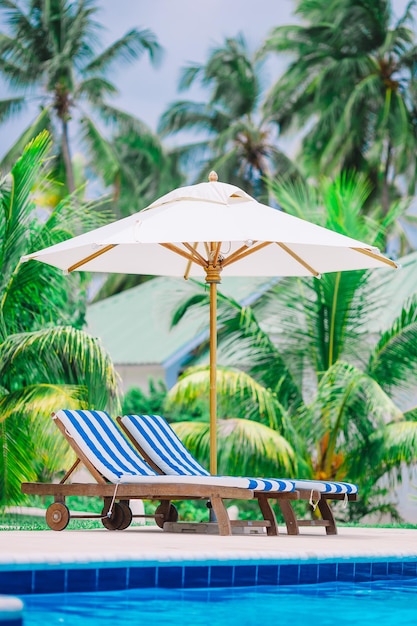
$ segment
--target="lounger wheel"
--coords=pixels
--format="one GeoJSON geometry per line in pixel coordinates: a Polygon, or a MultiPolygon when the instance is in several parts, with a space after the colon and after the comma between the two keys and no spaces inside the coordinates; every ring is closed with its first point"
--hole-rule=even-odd
{"type": "Polygon", "coordinates": [[[112,512],[110,518],[108,515],[109,505],[105,504],[102,511],[102,516],[101,521],[104,527],[110,530],[117,530],[121,527],[124,522],[125,518],[125,514],[123,508],[120,503],[114,503],[113,505],[112,512]]]}
{"type": "Polygon", "coordinates": [[[119,502],[118,505],[121,508],[122,512],[123,520],[117,530],[123,530],[127,528],[131,524],[133,516],[132,511],[130,507],[127,502],[119,502]]]}
{"type": "Polygon", "coordinates": [[[162,502],[155,510],[155,521],[158,526],[162,529],[165,522],[177,522],[178,518],[178,512],[176,508],[173,504],[170,504],[168,509],[162,502]]]}
{"type": "Polygon", "coordinates": [[[62,503],[56,502],[49,506],[46,512],[46,521],[48,525],[52,530],[59,531],[64,530],[67,526],[69,522],[70,518],[70,513],[68,507],[62,503]]]}

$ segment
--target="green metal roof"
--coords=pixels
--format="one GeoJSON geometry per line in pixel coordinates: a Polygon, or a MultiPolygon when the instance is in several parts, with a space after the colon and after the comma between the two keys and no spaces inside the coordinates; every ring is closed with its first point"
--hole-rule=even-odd
{"type": "MultiPolygon", "coordinates": [[[[166,365],[171,361],[181,359],[201,343],[201,339],[206,337],[209,322],[207,309],[196,307],[187,313],[178,325],[171,329],[171,321],[173,313],[186,298],[197,292],[201,294],[201,287],[190,281],[186,281],[180,278],[156,277],[136,287],[96,303],[89,306],[87,312],[87,326],[90,333],[100,338],[115,364],[150,365],[166,365]]],[[[417,251],[399,260],[402,268],[396,271],[391,269],[379,269],[372,272],[376,290],[382,286],[384,293],[384,306],[376,307],[374,316],[365,330],[369,332],[377,332],[390,326],[393,320],[399,314],[406,299],[417,292],[417,251]],[[387,295],[389,303],[387,307],[386,302],[387,295]]],[[[272,283],[271,279],[255,277],[246,278],[229,277],[224,278],[218,289],[241,303],[248,304],[255,299],[272,283]]]]}
{"type": "MultiPolygon", "coordinates": [[[[87,315],[87,328],[92,335],[101,338],[103,344],[115,364],[131,364],[140,365],[163,364],[183,352],[189,353],[195,342],[198,346],[200,333],[207,332],[209,323],[208,310],[195,307],[193,311],[189,311],[177,326],[171,328],[172,315],[181,302],[194,293],[201,292],[201,287],[181,278],[157,277],[129,290],[88,306],[87,315]]],[[[228,277],[218,286],[219,290],[241,302],[248,302],[265,289],[265,285],[271,284],[271,280],[263,278],[244,278],[228,277]]]]}

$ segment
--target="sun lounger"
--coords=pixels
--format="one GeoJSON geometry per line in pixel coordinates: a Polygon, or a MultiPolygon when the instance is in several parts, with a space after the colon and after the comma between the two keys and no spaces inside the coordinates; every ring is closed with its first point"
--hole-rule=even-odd
{"type": "MultiPolygon", "coordinates": [[[[201,499],[209,501],[217,522],[210,527],[222,535],[231,535],[233,526],[242,527],[242,522],[232,522],[229,518],[224,501],[228,499],[254,499],[254,487],[260,492],[271,490],[287,489],[288,497],[298,497],[290,481],[258,481],[244,478],[189,475],[174,476],[162,475],[151,468],[126,439],[114,421],[103,411],[73,410],[61,410],[52,415],[56,424],[77,455],[77,459],[59,484],[33,483],[22,483],[22,492],[26,494],[53,495],[54,501],[46,511],[46,522],[53,530],[63,530],[71,519],[65,501],[68,496],[100,496],[105,503],[101,515],[88,515],[89,518],[99,518],[105,527],[111,530],[122,530],[128,527],[132,520],[132,512],[129,506],[129,500],[157,500],[161,502],[154,516],[157,524],[167,530],[176,530],[177,512],[171,501],[201,499]],[[67,483],[68,480],[81,462],[88,470],[97,483],[67,483]]],[[[252,522],[266,527],[271,525],[267,516],[264,522],[252,522]]]]}
{"type": "MultiPolygon", "coordinates": [[[[119,423],[132,442],[152,467],[156,470],[166,475],[177,476],[185,475],[208,476],[209,472],[191,455],[169,424],[163,417],[155,415],[129,415],[117,418],[119,423]]],[[[327,481],[290,479],[299,495],[299,498],[307,501],[311,509],[320,511],[321,520],[314,516],[310,519],[297,519],[289,498],[277,498],[282,513],[287,527],[288,534],[299,534],[301,526],[324,526],[327,534],[337,534],[336,522],[328,500],[356,501],[357,497],[357,486],[350,483],[327,481]]],[[[270,491],[268,498],[273,499],[276,495],[270,491]]]]}

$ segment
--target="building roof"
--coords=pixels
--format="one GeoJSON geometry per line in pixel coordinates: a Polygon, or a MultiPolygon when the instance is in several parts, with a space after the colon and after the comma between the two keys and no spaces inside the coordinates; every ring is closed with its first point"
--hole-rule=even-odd
{"type": "MultiPolygon", "coordinates": [[[[138,286],[88,306],[87,314],[87,329],[93,335],[99,337],[116,365],[161,365],[166,368],[175,363],[185,362],[192,351],[207,338],[209,322],[207,307],[191,309],[175,327],[171,327],[172,314],[187,298],[196,293],[201,293],[202,287],[194,282],[172,277],[156,277],[138,286]]],[[[375,309],[375,314],[368,322],[366,332],[378,332],[390,326],[395,318],[399,315],[406,300],[417,292],[417,251],[401,259],[401,268],[395,272],[392,268],[372,270],[372,279],[375,283],[375,289],[382,289],[384,305],[375,309]]],[[[243,304],[250,304],[279,279],[226,277],[217,289],[243,304]]]]}

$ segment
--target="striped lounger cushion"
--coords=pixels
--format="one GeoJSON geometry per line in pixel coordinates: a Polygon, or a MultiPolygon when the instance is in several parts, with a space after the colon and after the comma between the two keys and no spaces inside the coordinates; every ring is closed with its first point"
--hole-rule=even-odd
{"type": "MultiPolygon", "coordinates": [[[[126,415],[121,420],[123,424],[144,451],[165,474],[176,475],[193,475],[206,476],[210,473],[191,455],[169,424],[163,417],[156,415],[126,415]]],[[[322,493],[347,494],[357,493],[358,489],[356,485],[348,483],[329,481],[303,480],[295,479],[277,479],[262,479],[265,483],[276,482],[282,486],[282,491],[292,491],[287,488],[288,483],[293,483],[294,489],[313,490],[322,493]]]]}
{"type": "MultiPolygon", "coordinates": [[[[159,484],[169,483],[186,484],[197,484],[228,487],[237,487],[254,490],[279,490],[280,481],[267,481],[235,477],[226,477],[212,476],[205,472],[203,476],[198,474],[176,475],[174,481],[172,475],[159,475],[141,458],[137,452],[126,439],[110,416],[105,411],[79,410],[61,410],[54,414],[53,418],[58,419],[64,425],[67,435],[73,439],[83,453],[99,472],[108,480],[113,483],[136,483],[159,484]]],[[[287,491],[295,490],[292,484],[288,481],[287,491]]]]}

